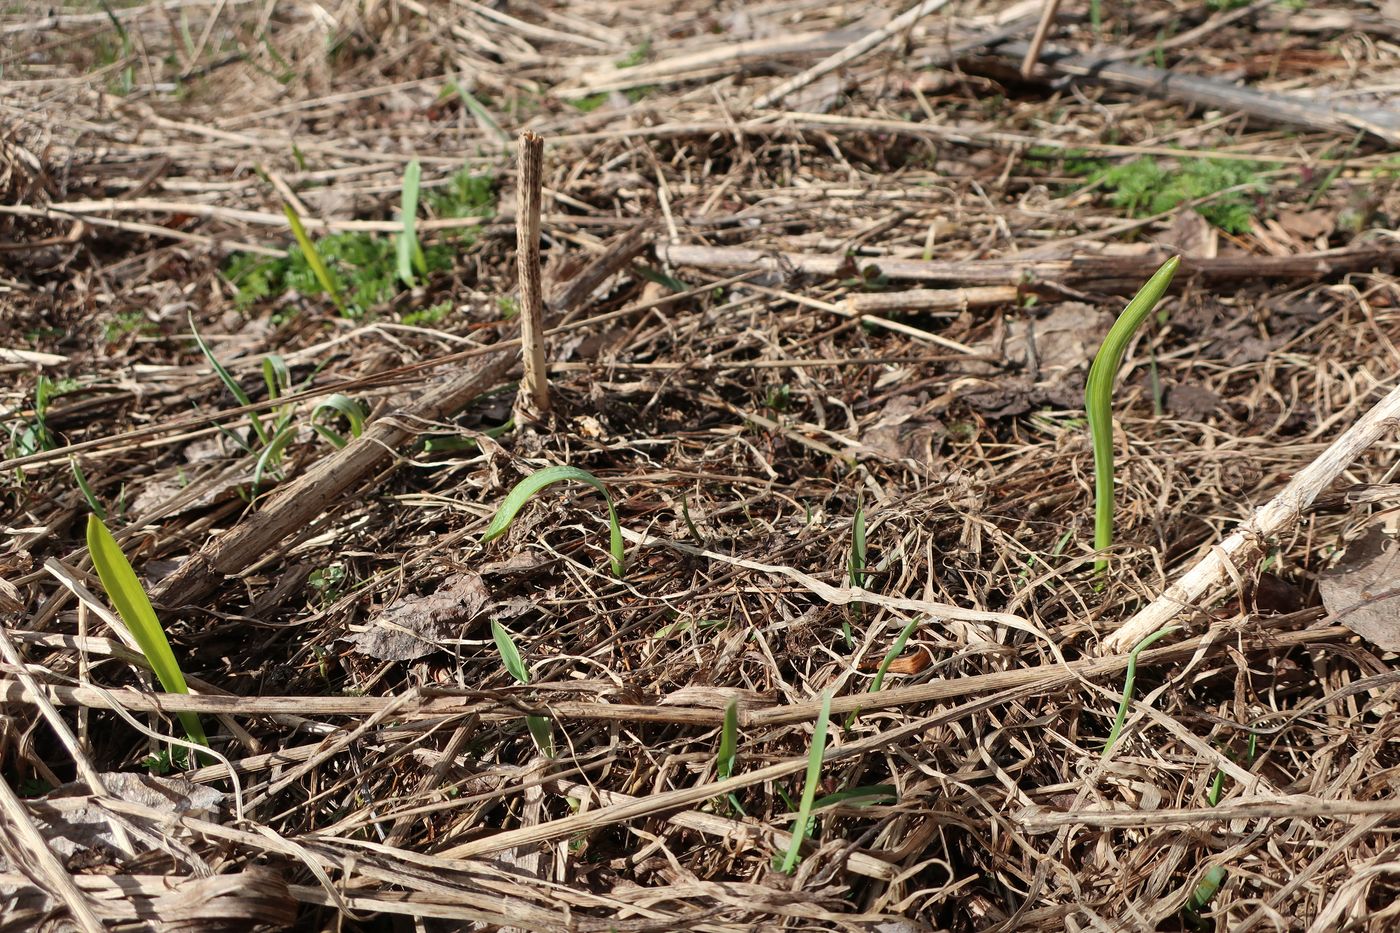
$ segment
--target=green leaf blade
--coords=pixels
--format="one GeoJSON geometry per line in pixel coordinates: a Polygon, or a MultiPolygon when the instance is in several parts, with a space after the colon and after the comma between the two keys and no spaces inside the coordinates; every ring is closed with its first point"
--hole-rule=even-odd
{"type": "Polygon", "coordinates": [[[791,874],[799,861],[801,847],[808,834],[815,795],[819,784],[828,728],[832,695],[830,690],[823,692],[820,711],[816,722],[805,775],[803,791],[796,821],[793,827],[790,844],[779,869],[786,874],[791,874]]]}
{"type": "MultiPolygon", "coordinates": [[[[103,522],[90,513],[86,533],[87,542],[94,566],[108,597],[127,626],[164,690],[169,693],[189,694],[187,683],[146,593],[124,553],[103,522]]],[[[182,712],[179,717],[191,740],[207,746],[208,741],[196,714],[182,712]]]]}
{"type": "MultiPolygon", "coordinates": [[[[1132,299],[1110,329],[1092,363],[1085,389],[1086,410],[1092,441],[1095,472],[1095,550],[1104,551],[1112,546],[1114,531],[1114,463],[1112,428],[1112,389],[1124,354],[1135,333],[1166,292],[1179,266],[1180,257],[1172,257],[1165,262],[1132,299]]],[[[1105,572],[1108,564],[1106,556],[1095,561],[1095,573],[1105,572]]]]}
{"type": "Polygon", "coordinates": [[[562,481],[575,481],[584,483],[603,493],[609,510],[611,563],[614,575],[621,579],[625,569],[622,537],[615,508],[605,484],[590,472],[571,466],[563,465],[542,469],[521,480],[508,494],[482,535],[481,543],[486,544],[504,534],[520,511],[529,500],[549,486],[562,481]]]}

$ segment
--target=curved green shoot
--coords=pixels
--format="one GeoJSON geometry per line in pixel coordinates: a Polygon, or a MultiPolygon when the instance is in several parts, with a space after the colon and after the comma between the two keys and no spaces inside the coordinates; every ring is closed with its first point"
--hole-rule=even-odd
{"type": "MultiPolygon", "coordinates": [[[[94,515],[89,515],[86,536],[93,563],[105,591],[147,660],[164,690],[169,693],[185,694],[189,692],[183,674],[150,602],[127,558],[103,522],[94,515]]],[[[207,747],[209,743],[197,714],[182,711],[179,716],[190,740],[207,747]]]]}
{"type": "Polygon", "coordinates": [[[624,558],[622,538],[617,516],[612,500],[603,482],[587,471],[571,466],[556,466],[540,470],[523,479],[512,489],[483,533],[481,542],[485,544],[504,534],[522,507],[534,496],[552,484],[564,481],[576,481],[585,483],[604,494],[609,513],[611,565],[614,575],[621,579],[624,575],[624,558]]]}
{"type": "Polygon", "coordinates": [[[363,433],[365,413],[362,407],[356,402],[343,394],[336,393],[321,401],[313,410],[311,416],[312,428],[321,436],[337,448],[342,448],[349,442],[343,435],[318,420],[322,412],[329,412],[333,418],[337,414],[344,417],[349,424],[351,436],[357,438],[363,433]]]}
{"type": "Polygon", "coordinates": [[[820,783],[822,761],[824,756],[832,695],[829,690],[823,692],[821,708],[816,722],[804,780],[804,786],[796,820],[793,826],[789,847],[778,869],[786,874],[791,874],[795,868],[800,856],[801,845],[810,833],[811,816],[816,792],[820,783]]]}
{"type": "Polygon", "coordinates": [[[1134,690],[1138,656],[1140,652],[1167,635],[1177,630],[1176,626],[1167,626],[1142,639],[1129,654],[1122,695],[1115,719],[1101,756],[1101,761],[1108,759],[1122,731],[1134,690]]]}
{"type": "MultiPolygon", "coordinates": [[[[1112,428],[1112,397],[1113,385],[1124,354],[1135,332],[1165,293],[1179,265],[1179,257],[1173,257],[1164,263],[1127,305],[1110,330],[1092,363],[1085,389],[1086,408],[1093,446],[1095,478],[1095,550],[1103,552],[1112,546],[1114,534],[1114,459],[1112,428]]],[[[1104,556],[1095,561],[1095,574],[1106,571],[1109,560],[1104,556]]]]}

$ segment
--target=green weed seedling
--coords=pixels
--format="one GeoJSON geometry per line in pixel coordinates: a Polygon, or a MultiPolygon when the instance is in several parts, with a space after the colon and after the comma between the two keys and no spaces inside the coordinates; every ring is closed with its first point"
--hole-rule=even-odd
{"type": "MultiPolygon", "coordinates": [[[[726,705],[719,747],[716,762],[716,775],[718,780],[723,781],[732,776],[737,759],[738,727],[738,698],[732,698],[726,705]]],[[[727,796],[727,800],[734,811],[742,817],[747,815],[740,804],[735,794],[731,792],[727,796]]]]}
{"type": "Polygon", "coordinates": [[[803,790],[796,820],[793,825],[789,847],[777,868],[785,874],[792,874],[800,858],[801,846],[810,833],[812,826],[812,813],[816,791],[820,783],[823,756],[825,751],[832,696],[829,690],[823,692],[820,711],[816,722],[805,775],[803,790]]]}
{"type": "Polygon", "coordinates": [[[1101,760],[1106,761],[1110,756],[1122,731],[1134,691],[1138,656],[1145,649],[1167,635],[1177,630],[1176,626],[1167,626],[1141,639],[1131,652],[1128,659],[1121,699],[1114,722],[1101,755],[1101,760]]]}
{"type": "Polygon", "coordinates": [[[1195,208],[1205,219],[1228,233],[1243,234],[1251,229],[1258,204],[1246,196],[1250,191],[1261,192],[1268,187],[1262,176],[1276,166],[1271,163],[1203,158],[1181,160],[1175,168],[1166,167],[1153,158],[1146,157],[1107,168],[1091,178],[1110,192],[1110,202],[1138,218],[1166,212],[1185,202],[1203,198],[1211,199],[1195,208]],[[1229,189],[1246,189],[1222,194],[1229,189]]]}
{"type": "MultiPolygon", "coordinates": [[[[287,446],[296,438],[297,430],[293,422],[296,405],[287,403],[273,410],[271,423],[265,423],[257,412],[249,413],[252,437],[245,441],[230,434],[234,442],[244,450],[258,455],[252,480],[252,487],[257,490],[264,474],[278,469],[287,446]]],[[[311,411],[310,426],[317,434],[337,448],[344,447],[348,441],[341,433],[325,423],[327,413],[333,420],[343,417],[347,423],[352,437],[359,437],[364,428],[364,412],[360,405],[343,394],[336,393],[324,399],[311,411]]],[[[241,407],[247,407],[253,404],[250,396],[215,356],[196,328],[191,314],[189,321],[192,335],[202,354],[225,387],[241,407]]],[[[291,376],[284,360],[277,354],[270,354],[262,360],[261,371],[270,401],[276,401],[291,390],[291,376]]]]}
{"type": "MultiPolygon", "coordinates": [[[[530,680],[529,672],[508,630],[493,619],[491,623],[492,635],[504,665],[513,678],[521,684],[529,684],[530,680]]],[[[526,723],[532,738],[542,754],[551,759],[554,755],[554,747],[551,728],[548,718],[531,715],[526,717],[526,723]]]]}
{"type": "MultiPolygon", "coordinates": [[[[420,181],[416,205],[411,191],[412,171],[406,171],[402,202],[404,219],[413,218],[412,236],[388,236],[358,232],[335,233],[312,241],[295,211],[284,206],[296,242],[280,259],[240,253],[230,258],[224,273],[237,289],[236,306],[244,309],[292,290],[304,296],[327,295],[344,317],[359,318],[370,314],[402,288],[399,243],[405,243],[409,269],[417,277],[451,269],[462,247],[472,243],[478,233],[471,227],[437,239],[441,242],[414,247],[417,208],[424,205],[431,216],[438,218],[490,217],[494,211],[494,178],[464,169],[436,187],[424,187],[420,181]],[[423,263],[417,265],[420,250],[423,263]]],[[[290,312],[277,310],[273,315],[274,322],[290,312]]]]}
{"type": "Polygon", "coordinates": [[[283,203],[283,210],[296,241],[306,262],[325,293],[329,295],[343,317],[351,315],[339,288],[330,273],[316,245],[311,241],[299,216],[290,203],[283,203]]]}
{"type": "MultiPolygon", "coordinates": [[[[139,647],[164,690],[169,693],[188,694],[188,688],[183,674],[146,593],[125,555],[103,522],[95,515],[89,515],[86,534],[89,551],[103,588],[139,647]]],[[[208,741],[197,714],[181,711],[179,717],[191,742],[207,747],[208,741]]]]}
{"type": "Polygon", "coordinates": [[[554,483],[565,481],[576,481],[586,483],[604,494],[609,515],[611,564],[614,575],[620,579],[624,577],[624,555],[622,538],[617,516],[611,497],[602,481],[587,471],[571,466],[556,466],[540,470],[522,480],[511,490],[484,532],[481,541],[484,545],[504,534],[522,507],[535,495],[554,483]]]}
{"type": "Polygon", "coordinates": [[[415,158],[405,168],[401,198],[401,231],[396,242],[397,268],[399,279],[410,288],[416,284],[416,275],[426,276],[428,271],[426,259],[416,233],[416,217],[418,209],[421,174],[421,165],[415,158]]]}
{"type": "MultiPolygon", "coordinates": [[[[1164,294],[1179,265],[1179,256],[1166,261],[1132,299],[1110,329],[1091,366],[1085,389],[1086,409],[1092,440],[1095,477],[1095,550],[1104,552],[1113,545],[1115,500],[1114,493],[1114,458],[1112,428],[1112,399],[1113,385],[1124,354],[1135,332],[1164,294]]],[[[1105,573],[1108,563],[1107,556],[1095,560],[1095,574],[1105,573]]]]}
{"type": "MultiPolygon", "coordinates": [[[[910,620],[901,631],[882,660],[870,685],[867,692],[876,693],[882,689],[883,682],[893,661],[901,654],[918,623],[918,617],[910,620]]],[[[850,729],[858,717],[860,710],[856,709],[851,712],[845,723],[845,728],[850,729]]]]}

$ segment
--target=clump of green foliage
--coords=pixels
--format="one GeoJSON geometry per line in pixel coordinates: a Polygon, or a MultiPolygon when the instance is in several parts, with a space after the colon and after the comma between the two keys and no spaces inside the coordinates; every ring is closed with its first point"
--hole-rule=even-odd
{"type": "Polygon", "coordinates": [[[1181,160],[1173,169],[1153,158],[1144,157],[1105,169],[1091,178],[1109,192],[1111,202],[1136,218],[1167,212],[1181,203],[1212,195],[1230,188],[1247,185],[1246,190],[1225,194],[1199,206],[1197,210],[1204,218],[1228,233],[1240,234],[1248,232],[1260,206],[1251,194],[1265,191],[1268,185],[1262,176],[1274,166],[1268,163],[1205,158],[1181,160]]]}
{"type": "MultiPolygon", "coordinates": [[[[400,286],[397,240],[392,236],[348,231],[321,237],[314,242],[314,251],[324,263],[333,291],[328,295],[309,255],[300,245],[292,245],[285,257],[275,258],[239,253],[228,262],[224,272],[238,290],[235,305],[243,309],[293,290],[304,296],[343,295],[347,316],[361,317],[393,296],[400,286]]],[[[426,193],[422,199],[435,217],[490,217],[494,210],[493,179],[463,169],[445,185],[426,193]]],[[[423,247],[421,269],[429,273],[450,269],[457,251],[474,240],[476,232],[469,228],[460,231],[454,239],[423,247]]]]}

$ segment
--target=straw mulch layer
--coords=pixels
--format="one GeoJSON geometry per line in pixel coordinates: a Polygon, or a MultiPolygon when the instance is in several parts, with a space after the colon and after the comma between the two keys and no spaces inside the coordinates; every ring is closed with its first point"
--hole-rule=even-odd
{"type": "Polygon", "coordinates": [[[1395,4],[1142,3],[1061,10],[1030,72],[1020,70],[1042,6],[958,0],[908,16],[895,4],[173,0],[103,5],[74,2],[0,13],[0,399],[5,425],[0,607],[4,610],[0,929],[369,930],[1385,930],[1397,921],[1397,630],[1388,550],[1396,499],[1393,434],[1338,461],[1315,498],[1237,550],[1136,662],[1124,729],[1105,753],[1130,661],[1110,635],[1245,522],[1395,385],[1400,353],[1394,91],[1400,72],[1395,4]],[[1130,346],[1115,394],[1117,536],[1106,575],[1094,575],[1093,461],[1082,405],[1087,364],[1128,296],[1172,254],[1185,257],[1168,298],[1130,346]],[[515,137],[528,128],[545,138],[542,241],[551,408],[519,405],[515,137]],[[83,535],[96,505],[144,580],[194,695],[160,693],[103,596],[83,535]],[[481,532],[519,479],[554,464],[586,469],[605,483],[624,532],[626,575],[610,572],[606,500],[583,483],[550,487],[489,545],[481,532]],[[423,176],[412,286],[396,276],[405,172],[415,159],[423,176]],[[190,764],[159,737],[184,735],[177,711],[198,711],[219,757],[190,764]],[[287,226],[291,204],[337,278],[343,310],[322,288],[287,226]],[[818,805],[793,871],[782,872],[805,791],[818,805]],[[824,696],[833,698],[817,785],[807,768],[824,696]],[[738,723],[731,778],[718,774],[727,707],[738,723]],[[195,331],[252,404],[244,407],[192,338],[195,331]],[[505,632],[520,652],[525,684],[502,661],[505,632]],[[369,416],[358,439],[344,411],[353,403],[369,416]]]}

